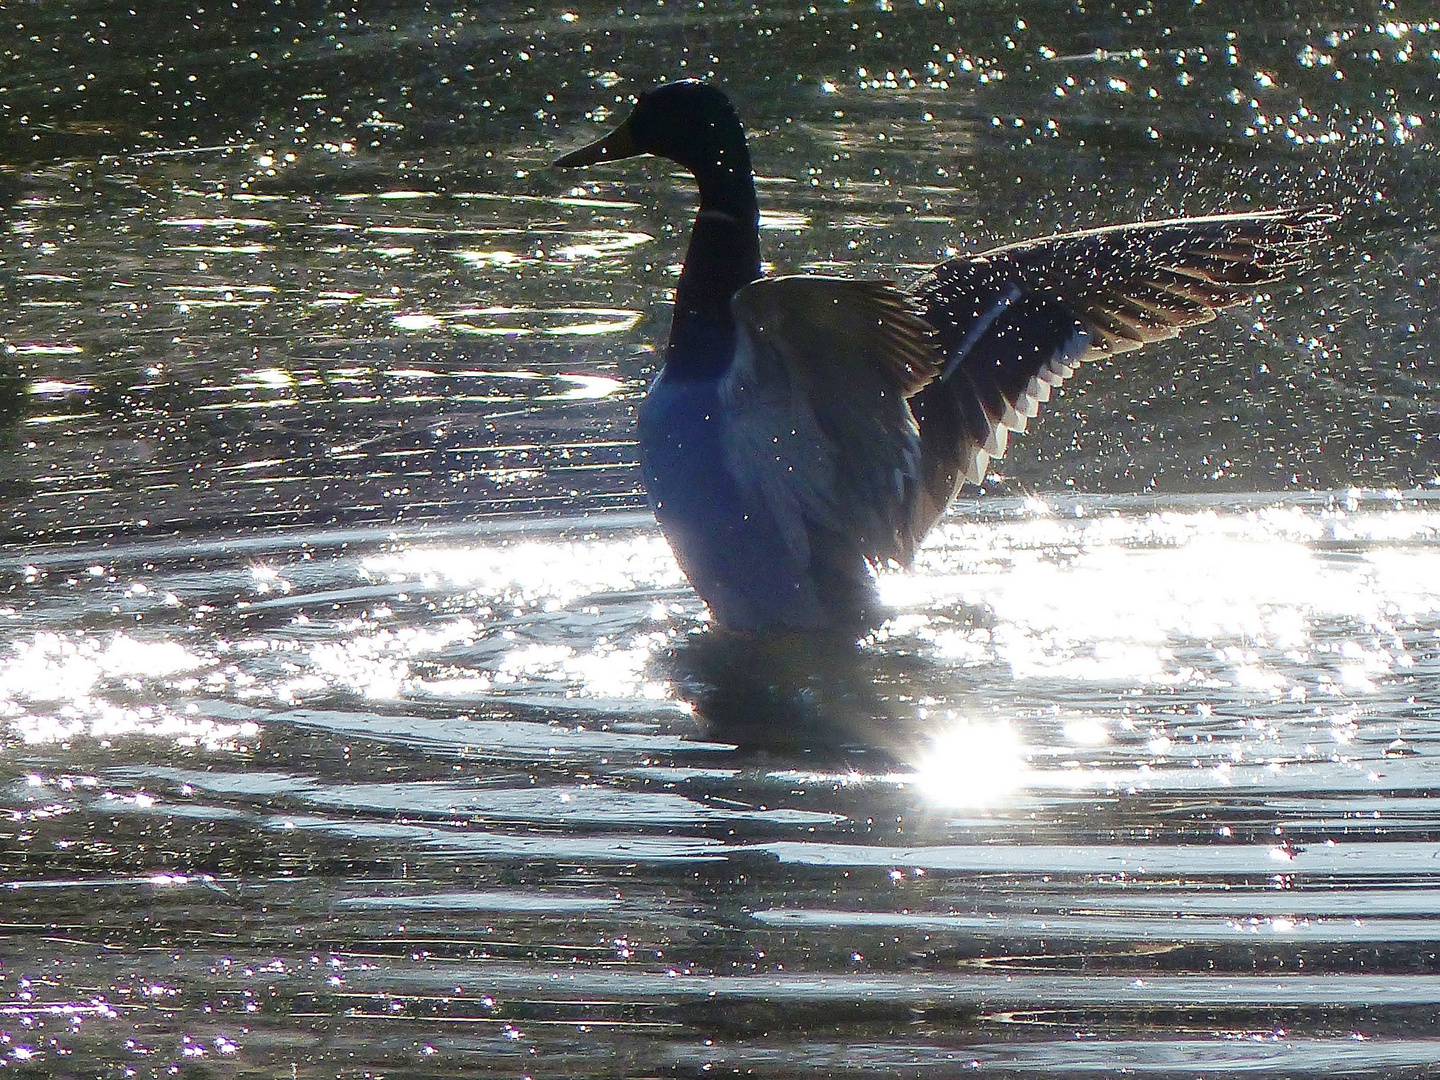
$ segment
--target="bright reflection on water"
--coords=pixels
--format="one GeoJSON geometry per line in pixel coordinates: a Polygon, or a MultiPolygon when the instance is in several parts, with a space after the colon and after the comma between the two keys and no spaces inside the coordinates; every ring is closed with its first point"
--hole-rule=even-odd
{"type": "Polygon", "coordinates": [[[981,724],[949,721],[939,728],[917,763],[916,780],[920,790],[932,804],[944,807],[986,807],[1002,802],[1022,784],[1025,767],[1025,748],[1008,723],[981,724]]]}
{"type": "Polygon", "coordinates": [[[90,5],[53,1],[6,7],[0,172],[0,1003],[0,1071],[30,1076],[1121,1076],[1426,1076],[1440,1071],[1440,832],[1433,803],[1440,676],[1440,326],[1435,311],[1439,30],[1432,3],[1166,5],[883,3],[570,5],[90,5]],[[882,575],[895,618],[858,647],[792,640],[758,648],[714,634],[643,506],[632,413],[658,362],[695,189],[659,161],[562,174],[545,163],[617,122],[632,91],[688,74],[725,80],[750,126],[766,270],[912,281],[936,261],[994,243],[1128,220],[1319,201],[1348,210],[1330,246],[1259,302],[1115,362],[1085,366],[927,544],[912,571],[882,575]]]}
{"type": "MultiPolygon", "coordinates": [[[[1072,678],[1078,681],[1233,686],[1304,702],[1310,694],[1339,697],[1342,689],[1373,690],[1372,676],[1410,668],[1414,661],[1396,630],[1396,618],[1432,615],[1440,601],[1440,556],[1430,550],[1385,549],[1337,558],[1335,547],[1380,539],[1403,545],[1432,542],[1440,531],[1440,518],[1431,512],[1393,513],[1355,524],[1290,506],[1237,515],[1163,513],[1136,519],[1114,515],[1094,521],[1051,515],[1002,527],[948,526],[943,544],[932,545],[923,558],[924,574],[888,581],[891,599],[903,602],[939,594],[992,609],[999,623],[989,631],[989,644],[1017,678],[1072,678]],[[1338,621],[1350,622],[1359,633],[1341,644],[1323,640],[1321,628],[1338,621]],[[1208,664],[1178,645],[1185,641],[1210,643],[1208,664]]],[[[950,631],[929,635],[939,648],[961,658],[976,640],[973,633],[950,631]]]]}
{"type": "MultiPolygon", "coordinates": [[[[1055,504],[990,502],[985,517],[948,524],[927,544],[912,572],[886,571],[882,585],[897,615],[869,644],[826,660],[807,651],[742,653],[741,667],[707,668],[690,643],[705,615],[653,527],[579,537],[496,537],[465,546],[414,539],[326,548],[321,541],[248,561],[210,579],[158,569],[148,548],[79,569],[27,564],[7,615],[13,632],[0,675],[0,697],[12,733],[30,743],[143,734],[216,747],[255,735],[255,725],[227,723],[217,700],[258,709],[304,706],[340,698],[480,710],[508,700],[566,709],[608,708],[708,719],[703,684],[720,676],[722,696],[748,681],[776,707],[829,725],[826,708],[838,704],[840,744],[863,744],[873,724],[895,723],[924,737],[902,751],[894,730],[878,742],[918,767],[923,789],[942,804],[988,806],[1031,781],[1029,768],[1059,753],[1127,754],[1239,762],[1262,733],[1301,757],[1324,757],[1353,740],[1360,716],[1382,716],[1395,690],[1423,678],[1434,657],[1433,631],[1440,608],[1440,515],[1397,497],[1392,508],[1290,505],[1144,508],[1078,499],[1055,504]],[[1253,706],[1274,713],[1238,743],[1193,732],[1253,706]],[[54,631],[43,626],[74,605],[130,623],[127,629],[54,631]],[[1012,683],[1022,703],[976,714],[975,705],[1012,683]]],[[[764,708],[744,720],[758,743],[768,742],[764,708]]]]}

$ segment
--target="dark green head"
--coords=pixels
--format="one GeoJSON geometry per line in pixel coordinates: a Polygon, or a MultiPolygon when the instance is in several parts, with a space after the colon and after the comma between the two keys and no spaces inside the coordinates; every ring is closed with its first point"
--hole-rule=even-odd
{"type": "Polygon", "coordinates": [[[559,158],[554,164],[559,167],[577,167],[649,154],[675,161],[703,181],[750,180],[750,164],[741,122],[727,95],[720,89],[695,79],[668,84],[642,94],[628,117],[610,135],[559,158]]]}

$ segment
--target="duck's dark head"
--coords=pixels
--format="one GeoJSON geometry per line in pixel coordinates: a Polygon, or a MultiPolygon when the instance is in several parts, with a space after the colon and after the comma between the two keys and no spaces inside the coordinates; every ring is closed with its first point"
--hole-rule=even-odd
{"type": "Polygon", "coordinates": [[[602,139],[564,155],[553,163],[559,167],[578,167],[649,154],[672,160],[694,174],[704,187],[707,182],[749,182],[750,163],[740,119],[727,95],[721,89],[694,79],[668,84],[643,93],[628,117],[616,129],[602,139]]]}
{"type": "Polygon", "coordinates": [[[670,341],[666,353],[666,371],[678,378],[715,376],[732,364],[736,334],[730,300],[737,290],[760,276],[757,197],[743,129],[734,107],[721,89],[690,79],[662,86],[642,94],[628,117],[608,136],[557,159],[556,167],[580,167],[647,154],[669,159],[693,173],[699,187],[700,205],[677,288],[670,341]]]}

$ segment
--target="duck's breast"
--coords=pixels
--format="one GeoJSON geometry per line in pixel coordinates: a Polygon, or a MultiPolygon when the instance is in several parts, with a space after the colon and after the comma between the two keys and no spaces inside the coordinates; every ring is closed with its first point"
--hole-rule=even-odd
{"type": "Polygon", "coordinates": [[[745,494],[726,465],[726,421],[716,379],[675,379],[662,372],[639,409],[639,433],[644,481],[651,505],[681,567],[720,624],[737,631],[824,626],[830,614],[820,602],[807,557],[797,560],[770,513],[753,497],[745,494]]]}

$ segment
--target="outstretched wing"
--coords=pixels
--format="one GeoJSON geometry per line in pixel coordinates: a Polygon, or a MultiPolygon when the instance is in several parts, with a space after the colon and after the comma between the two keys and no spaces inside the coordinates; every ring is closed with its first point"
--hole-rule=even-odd
{"type": "Polygon", "coordinates": [[[921,536],[941,514],[962,481],[980,482],[991,458],[1004,454],[1009,432],[1019,432],[1080,362],[1137,348],[1215,318],[1216,310],[1248,299],[1299,261],[1336,218],[1328,211],[1311,209],[1227,215],[1133,224],[1061,235],[952,259],[934,268],[910,290],[925,318],[936,330],[944,361],[941,373],[912,403],[922,431],[924,466],[915,530],[921,536]]]}
{"type": "Polygon", "coordinates": [[[818,529],[849,538],[867,558],[909,560],[917,538],[911,528],[920,464],[919,431],[906,399],[932,379],[941,365],[931,328],[916,314],[913,303],[889,283],[805,276],[761,279],[738,290],[731,302],[737,325],[736,360],[721,386],[727,466],[740,484],[777,520],[796,565],[808,564],[812,532],[818,529]]]}

